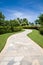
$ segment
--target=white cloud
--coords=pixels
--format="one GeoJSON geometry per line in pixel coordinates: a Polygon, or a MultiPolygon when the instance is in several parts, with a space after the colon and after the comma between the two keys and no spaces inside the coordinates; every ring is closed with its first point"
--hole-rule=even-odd
{"type": "Polygon", "coordinates": [[[30,22],[34,22],[34,21],[37,17],[39,14],[40,13],[36,13],[32,11],[25,11],[27,10],[24,11],[12,10],[7,9],[6,13],[5,16],[6,14],[6,19],[14,19],[19,17],[20,18],[27,18],[30,22]]]}
{"type": "Polygon", "coordinates": [[[15,16],[15,18],[19,17],[20,18],[26,18],[31,22],[32,22],[37,18],[38,14],[36,14],[30,11],[28,12],[17,12],[19,11],[15,12],[14,11],[13,16],[15,16]]]}
{"type": "Polygon", "coordinates": [[[23,14],[23,13],[16,11],[18,12],[16,12],[13,14],[17,17],[21,17],[23,14]]]}

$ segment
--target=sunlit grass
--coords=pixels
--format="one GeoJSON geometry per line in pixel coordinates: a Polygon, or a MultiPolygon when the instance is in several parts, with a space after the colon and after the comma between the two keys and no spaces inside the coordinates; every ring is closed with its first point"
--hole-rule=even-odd
{"type": "Polygon", "coordinates": [[[34,30],[29,34],[28,35],[29,37],[39,45],[43,48],[43,37],[39,32],[38,30],[34,30]]]}

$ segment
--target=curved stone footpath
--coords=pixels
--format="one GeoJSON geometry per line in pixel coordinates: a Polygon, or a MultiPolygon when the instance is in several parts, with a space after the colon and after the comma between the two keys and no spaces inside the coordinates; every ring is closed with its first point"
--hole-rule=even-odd
{"type": "Polygon", "coordinates": [[[33,41],[28,37],[27,38],[27,34],[32,32],[32,30],[26,30],[23,32],[21,32],[13,35],[9,37],[6,43],[5,47],[1,53],[0,54],[0,65],[43,65],[43,49],[39,46],[33,41]]]}

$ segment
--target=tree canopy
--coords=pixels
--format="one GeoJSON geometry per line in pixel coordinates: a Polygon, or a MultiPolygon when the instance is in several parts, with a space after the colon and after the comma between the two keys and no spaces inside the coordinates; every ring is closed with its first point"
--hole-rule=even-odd
{"type": "Polygon", "coordinates": [[[42,13],[39,17],[39,22],[42,26],[43,24],[43,15],[42,13]]]}
{"type": "Polygon", "coordinates": [[[29,25],[29,23],[27,19],[25,18],[23,18],[21,25],[29,25]]]}
{"type": "Polygon", "coordinates": [[[42,14],[38,17],[39,18],[35,20],[35,24],[38,24],[43,25],[43,14],[42,14]]]}
{"type": "Polygon", "coordinates": [[[4,20],[5,18],[5,17],[2,13],[1,11],[0,14],[0,20],[4,20]]]}

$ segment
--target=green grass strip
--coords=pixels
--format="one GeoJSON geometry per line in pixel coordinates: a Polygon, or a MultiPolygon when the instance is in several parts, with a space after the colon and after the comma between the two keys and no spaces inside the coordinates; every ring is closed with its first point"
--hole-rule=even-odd
{"type": "Polygon", "coordinates": [[[29,34],[27,34],[31,39],[43,48],[43,37],[39,32],[38,30],[34,30],[29,34]]]}

